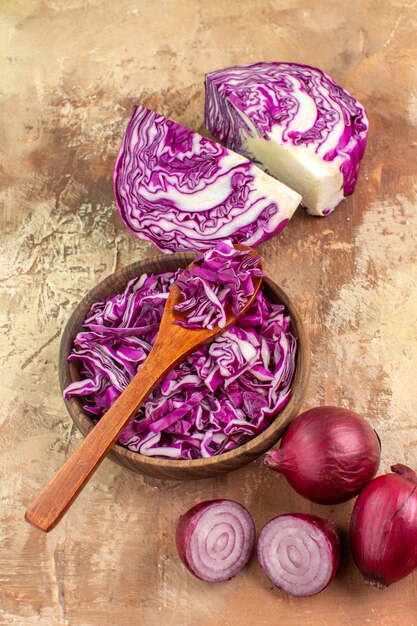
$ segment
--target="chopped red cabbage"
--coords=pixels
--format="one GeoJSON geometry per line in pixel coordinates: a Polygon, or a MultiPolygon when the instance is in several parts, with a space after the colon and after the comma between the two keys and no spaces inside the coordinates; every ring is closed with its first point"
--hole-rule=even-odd
{"type": "MultiPolygon", "coordinates": [[[[283,305],[269,302],[261,288],[253,304],[240,320],[209,345],[203,345],[167,375],[159,387],[155,389],[130,423],[120,435],[119,443],[144,455],[177,459],[191,459],[213,456],[232,449],[264,430],[273,418],[286,404],[291,396],[291,384],[295,366],[296,340],[290,332],[290,318],[285,312],[283,305]]],[[[148,355],[156,338],[165,302],[172,286],[182,271],[155,275],[142,275],[130,281],[124,292],[93,304],[82,329],[77,335],[68,360],[81,362],[81,380],[70,384],[64,391],[64,398],[79,397],[85,400],[84,408],[95,421],[102,416],[131,380],[148,355]]]]}
{"type": "Polygon", "coordinates": [[[264,276],[260,264],[260,257],[251,255],[250,250],[236,250],[230,240],[218,243],[213,249],[203,253],[196,258],[192,266],[188,266],[176,283],[182,292],[183,300],[173,308],[179,312],[185,312],[185,318],[174,322],[187,328],[205,328],[212,329],[218,326],[222,329],[226,323],[226,312],[230,309],[234,315],[238,315],[247,302],[248,297],[254,293],[252,277],[264,276]]]}

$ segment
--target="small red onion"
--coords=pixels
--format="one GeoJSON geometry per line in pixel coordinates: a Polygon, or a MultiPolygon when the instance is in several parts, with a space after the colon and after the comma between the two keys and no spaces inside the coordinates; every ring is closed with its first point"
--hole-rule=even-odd
{"type": "Polygon", "coordinates": [[[366,420],[354,412],[341,407],[325,406],[313,408],[301,414],[290,424],[281,441],[280,449],[269,451],[264,458],[264,465],[284,475],[293,489],[306,498],[319,504],[334,504],[346,501],[358,494],[361,490],[375,475],[379,467],[381,450],[379,437],[366,420]]]}
{"type": "Polygon", "coordinates": [[[378,588],[384,588],[408,575],[417,567],[417,475],[412,469],[400,464],[390,467],[393,473],[380,476],[369,483],[358,497],[353,510],[350,527],[351,548],[356,565],[364,576],[366,582],[378,588]]]}
{"type": "Polygon", "coordinates": [[[176,534],[176,543],[179,556],[188,569],[197,577],[208,582],[226,581],[234,577],[248,561],[252,553],[255,541],[255,528],[253,520],[247,509],[240,504],[231,500],[220,499],[200,503],[188,510],[180,519],[176,534]]]}
{"type": "Polygon", "coordinates": [[[277,587],[292,595],[299,596],[309,596],[317,594],[327,587],[334,577],[338,567],[340,558],[340,546],[337,526],[333,523],[317,516],[306,514],[286,514],[277,517],[269,521],[261,530],[258,541],[257,550],[259,563],[267,576],[277,587]]]}

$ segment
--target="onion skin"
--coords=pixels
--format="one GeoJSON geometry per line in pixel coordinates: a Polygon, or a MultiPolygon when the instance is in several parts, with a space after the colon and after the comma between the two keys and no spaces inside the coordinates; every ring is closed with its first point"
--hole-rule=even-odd
{"type": "MultiPolygon", "coordinates": [[[[208,501],[202,502],[194,506],[181,516],[176,531],[176,544],[178,553],[181,560],[190,572],[202,580],[209,582],[219,582],[229,580],[235,576],[246,564],[249,560],[252,554],[255,542],[255,528],[253,520],[250,514],[244,506],[232,500],[218,499],[208,501]],[[201,570],[193,561],[188,553],[188,548],[191,543],[194,532],[202,532],[198,528],[198,524],[204,514],[211,509],[215,509],[217,505],[237,508],[240,525],[246,527],[242,543],[240,557],[240,563],[235,562],[231,568],[225,568],[224,573],[215,572],[211,572],[207,575],[203,575],[201,570]],[[228,573],[226,569],[230,570],[228,573]]],[[[208,539],[208,532],[205,538],[208,539]]],[[[210,527],[210,532],[214,527],[210,527]]]]}
{"type": "MultiPolygon", "coordinates": [[[[179,556],[184,565],[191,571],[190,565],[187,559],[185,547],[188,543],[191,536],[195,529],[197,522],[201,515],[200,515],[206,508],[207,502],[202,502],[189,509],[185,514],[180,517],[176,532],[176,545],[179,556]]],[[[211,500],[212,504],[220,500],[211,500]]]]}
{"type": "Polygon", "coordinates": [[[262,529],[259,535],[257,550],[259,562],[264,572],[274,585],[291,595],[300,596],[309,596],[316,595],[328,587],[336,574],[340,561],[340,544],[338,527],[333,522],[314,515],[298,513],[291,513],[278,516],[269,521],[262,529]],[[306,547],[308,541],[320,556],[319,566],[306,547]],[[291,550],[296,550],[300,560],[291,559],[291,550]],[[319,578],[323,575],[323,569],[328,571],[320,583],[319,578]],[[309,557],[308,564],[302,561],[309,557]],[[303,576],[307,576],[307,581],[303,581],[303,576]],[[285,569],[283,575],[281,569],[285,569]],[[287,528],[283,527],[285,523],[287,528]]]}
{"type": "Polygon", "coordinates": [[[391,467],[392,473],[379,476],[367,485],[358,497],[353,510],[350,525],[350,536],[352,553],[355,563],[363,575],[367,583],[377,588],[384,588],[400,580],[410,574],[417,566],[417,477],[414,471],[404,465],[398,464],[391,467]]]}
{"type": "Polygon", "coordinates": [[[264,458],[264,464],[271,469],[284,475],[293,489],[305,498],[320,504],[335,504],[347,501],[359,493],[364,486],[375,476],[380,463],[381,449],[379,437],[364,418],[350,410],[341,407],[324,406],[311,409],[301,414],[293,421],[285,432],[279,449],[269,451],[264,458]]]}

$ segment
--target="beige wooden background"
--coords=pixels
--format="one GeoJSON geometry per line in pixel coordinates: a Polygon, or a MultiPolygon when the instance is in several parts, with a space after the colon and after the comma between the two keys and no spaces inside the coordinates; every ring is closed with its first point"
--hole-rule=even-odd
{"type": "Polygon", "coordinates": [[[323,403],[347,405],[367,416],[382,438],[384,471],[395,461],[417,466],[416,326],[417,298],[416,124],[417,120],[416,39],[416,2],[411,0],[313,0],[152,0],[3,0],[0,4],[0,97],[1,199],[3,203],[0,228],[1,427],[0,623],[9,625],[142,626],[245,626],[282,624],[286,626],[417,626],[417,574],[384,591],[376,592],[364,586],[345,545],[343,564],[335,581],[325,593],[313,598],[295,599],[271,587],[255,561],[233,581],[212,586],[192,578],[178,561],[173,540],[177,517],[196,501],[213,497],[233,497],[251,509],[258,528],[272,516],[289,511],[312,512],[330,517],[346,531],[352,503],[333,507],[311,505],[289,489],[284,479],[267,472],[258,462],[224,478],[187,484],[159,482],[140,477],[105,461],[66,519],[47,537],[22,522],[25,506],[80,440],[64,409],[57,382],[57,359],[60,333],[76,301],[96,282],[123,264],[158,254],[155,249],[130,235],[114,210],[111,179],[114,161],[133,103],[141,102],[197,130],[203,126],[203,77],[206,70],[258,60],[290,60],[318,65],[350,90],[369,110],[371,133],[357,191],[328,218],[314,219],[299,211],[281,234],[261,247],[268,273],[296,299],[313,342],[313,372],[304,408],[323,403]]]}

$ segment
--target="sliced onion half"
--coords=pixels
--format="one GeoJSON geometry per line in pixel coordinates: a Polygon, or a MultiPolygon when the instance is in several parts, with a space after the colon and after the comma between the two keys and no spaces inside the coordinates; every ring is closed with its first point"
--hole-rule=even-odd
{"type": "Polygon", "coordinates": [[[337,528],[333,523],[316,516],[305,514],[290,514],[279,516],[269,521],[260,532],[257,549],[259,562],[266,575],[277,587],[294,596],[308,596],[317,594],[327,587],[335,575],[340,560],[340,546],[337,528]]]}
{"type": "Polygon", "coordinates": [[[200,503],[189,510],[181,517],[177,528],[176,541],[179,556],[188,569],[197,577],[208,582],[219,582],[231,579],[241,570],[248,561],[252,553],[255,541],[255,529],[253,519],[245,507],[231,500],[213,500],[200,503]]]}

